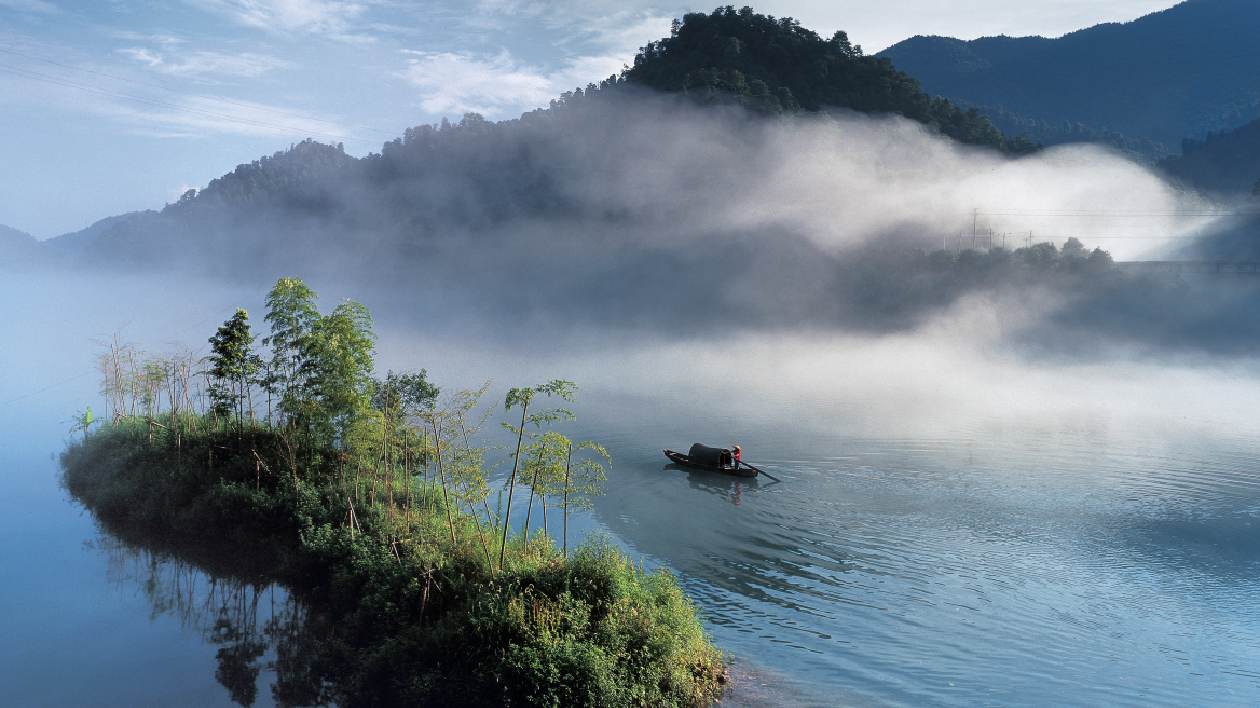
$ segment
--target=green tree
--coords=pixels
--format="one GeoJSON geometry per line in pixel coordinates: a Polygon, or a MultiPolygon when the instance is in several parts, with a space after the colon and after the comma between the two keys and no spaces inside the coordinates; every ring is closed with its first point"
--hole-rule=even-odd
{"type": "Polygon", "coordinates": [[[265,302],[268,312],[264,319],[271,324],[271,335],[262,340],[262,344],[271,346],[273,353],[269,368],[272,391],[279,396],[279,410],[293,420],[302,415],[302,404],[306,396],[306,380],[311,370],[308,361],[314,331],[321,319],[315,301],[318,296],[298,278],[281,278],[269,293],[265,302]]]}
{"type": "MultiPolygon", "coordinates": [[[[590,441],[575,443],[562,434],[549,430],[534,440],[527,452],[526,474],[531,480],[531,511],[535,492],[540,497],[545,531],[547,498],[560,498],[563,512],[563,551],[567,557],[567,522],[570,509],[593,509],[593,497],[604,494],[606,484],[605,461],[611,466],[611,457],[601,445],[590,441]],[[575,463],[574,454],[580,455],[575,463]]],[[[525,525],[526,539],[528,534],[529,518],[528,513],[525,525]]]]}
{"type": "Polygon", "coordinates": [[[406,373],[396,374],[390,369],[383,380],[374,380],[373,385],[372,404],[378,411],[395,411],[400,415],[406,417],[419,415],[434,408],[441,390],[427,379],[427,370],[421,369],[419,373],[406,373]]]}
{"type": "Polygon", "coordinates": [[[1063,257],[1068,258],[1082,258],[1087,256],[1087,250],[1080,240],[1076,237],[1069,237],[1063,246],[1060,252],[1063,257]]]}
{"type": "Polygon", "coordinates": [[[208,341],[212,346],[212,352],[207,358],[211,368],[207,373],[215,381],[208,388],[214,410],[217,415],[229,420],[234,416],[240,419],[244,419],[244,406],[250,381],[259,368],[261,362],[251,349],[254,340],[248,320],[248,313],[242,309],[237,309],[234,315],[226,321],[208,341]]]}
{"type": "Polygon", "coordinates": [[[508,503],[503,519],[503,535],[500,562],[501,568],[505,560],[508,531],[510,527],[510,515],[515,486],[521,466],[522,443],[525,437],[527,424],[532,423],[537,429],[542,430],[544,426],[560,420],[571,420],[574,416],[568,409],[558,408],[546,409],[542,413],[528,414],[529,407],[536,395],[557,396],[567,402],[574,402],[578,388],[573,382],[561,380],[554,380],[531,388],[511,388],[505,399],[505,412],[517,407],[521,408],[521,421],[519,427],[504,422],[503,426],[508,430],[518,434],[518,441],[513,458],[513,469],[508,482],[508,503]]]}
{"type": "Polygon", "coordinates": [[[543,507],[544,529],[546,522],[546,501],[548,492],[558,487],[563,482],[567,454],[571,443],[568,438],[554,431],[548,430],[533,439],[523,452],[524,458],[522,469],[525,478],[529,480],[530,494],[527,513],[523,527],[524,538],[527,544],[535,496],[539,497],[543,507]]]}
{"type": "Polygon", "coordinates": [[[308,409],[321,441],[331,445],[338,445],[371,408],[373,389],[372,373],[375,335],[372,331],[372,320],[367,309],[359,303],[346,300],[327,316],[318,319],[304,346],[306,358],[303,364],[310,403],[308,409]]]}
{"type": "MultiPolygon", "coordinates": [[[[273,355],[267,379],[279,397],[279,408],[283,417],[282,426],[290,437],[303,435],[311,447],[344,448],[355,427],[367,422],[371,410],[374,385],[371,377],[375,337],[369,312],[362,304],[346,300],[327,316],[321,316],[315,304],[318,295],[298,278],[282,278],[267,296],[268,313],[265,318],[271,325],[271,335],[262,341],[272,346],[273,355]]],[[[291,450],[297,446],[294,438],[290,443],[291,450]]]]}

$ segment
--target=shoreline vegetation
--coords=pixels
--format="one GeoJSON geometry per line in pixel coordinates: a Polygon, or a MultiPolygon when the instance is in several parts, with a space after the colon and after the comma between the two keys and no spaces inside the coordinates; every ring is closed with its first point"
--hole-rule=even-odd
{"type": "MultiPolygon", "coordinates": [[[[241,309],[210,339],[212,354],[144,355],[114,339],[100,359],[107,414],[75,416],[77,435],[62,454],[63,484],[107,528],[134,537],[148,534],[239,559],[241,572],[283,584],[306,605],[309,626],[300,652],[276,664],[286,690],[272,686],[279,705],[707,706],[722,693],[725,660],[703,629],[698,609],[669,572],[638,567],[606,537],[595,536],[570,549],[567,528],[568,510],[587,507],[602,489],[608,454],[595,442],[574,443],[553,428],[574,416],[552,402],[571,403],[578,387],[564,380],[510,390],[504,402],[513,441],[504,451],[511,471],[491,510],[490,455],[499,448],[478,441],[494,410],[480,406],[486,388],[443,396],[423,372],[372,378],[373,337],[367,308],[347,300],[328,315],[319,314],[313,293],[297,278],[280,280],[267,297],[270,357],[254,347],[247,314],[241,309]],[[507,523],[515,500],[519,528],[507,523]]],[[[257,675],[258,652],[220,652],[220,676],[257,675]]],[[[229,689],[237,702],[251,706],[255,694],[229,689]]]]}

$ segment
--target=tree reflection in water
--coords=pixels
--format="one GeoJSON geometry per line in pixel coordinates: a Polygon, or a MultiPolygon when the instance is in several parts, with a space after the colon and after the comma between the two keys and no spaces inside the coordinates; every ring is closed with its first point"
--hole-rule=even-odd
{"type": "Polygon", "coordinates": [[[231,560],[194,552],[195,560],[180,552],[127,541],[102,531],[100,537],[89,544],[107,557],[107,579],[120,589],[134,588],[142,592],[152,607],[150,619],[166,616],[177,617],[184,629],[194,631],[210,644],[217,645],[215,679],[226,688],[232,702],[248,708],[258,700],[258,678],[264,670],[275,673],[271,691],[275,705],[287,708],[301,708],[332,705],[329,687],[315,669],[319,644],[317,626],[307,607],[279,585],[261,580],[263,576],[248,571],[249,563],[231,569],[231,560]]]}

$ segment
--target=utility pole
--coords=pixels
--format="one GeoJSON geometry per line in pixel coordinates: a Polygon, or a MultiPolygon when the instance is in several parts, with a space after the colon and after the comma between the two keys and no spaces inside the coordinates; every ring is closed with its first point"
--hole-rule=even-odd
{"type": "Polygon", "coordinates": [[[975,250],[976,230],[977,221],[978,215],[978,209],[973,208],[973,231],[972,250],[975,250]]]}

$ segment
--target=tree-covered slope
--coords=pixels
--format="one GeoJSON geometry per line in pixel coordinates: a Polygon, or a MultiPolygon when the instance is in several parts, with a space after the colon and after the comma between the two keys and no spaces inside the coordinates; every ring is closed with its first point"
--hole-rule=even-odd
{"type": "Polygon", "coordinates": [[[1100,133],[1105,129],[1136,139],[1146,138],[1174,147],[1186,136],[1202,138],[1206,132],[1232,128],[1260,116],[1260,52],[1255,51],[1255,38],[1260,31],[1260,4],[1252,0],[1189,0],[1169,9],[1128,22],[1097,25],[1053,39],[1038,37],[986,37],[968,41],[942,37],[912,37],[878,54],[920,80],[927,91],[948,97],[964,105],[997,107],[1054,126],[1081,123],[1100,133]]]}
{"type": "Polygon", "coordinates": [[[127,218],[127,215],[119,215],[100,219],[80,231],[67,233],[47,239],[43,245],[61,252],[71,254],[77,254],[93,243],[104,233],[110,229],[117,223],[127,218]]]}
{"type": "Polygon", "coordinates": [[[746,6],[739,10],[727,5],[708,14],[692,13],[675,22],[671,36],[644,46],[625,75],[626,80],[668,92],[683,92],[704,97],[717,93],[739,97],[746,106],[773,111],[803,109],[816,112],[828,107],[846,108],[865,113],[895,113],[938,128],[942,133],[963,142],[989,146],[1013,153],[1035,152],[1037,145],[1019,137],[1007,137],[976,111],[963,111],[945,99],[933,99],[921,90],[919,82],[884,59],[866,55],[839,30],[828,40],[789,17],[779,18],[757,14],[746,6]]]}
{"type": "Polygon", "coordinates": [[[35,264],[45,264],[57,262],[57,254],[51,252],[42,244],[30,234],[8,226],[0,224],[0,267],[9,266],[35,264]]]}
{"type": "Polygon", "coordinates": [[[1231,131],[1209,132],[1204,140],[1185,139],[1182,143],[1182,155],[1169,157],[1159,163],[1159,167],[1169,174],[1198,189],[1226,199],[1252,193],[1260,184],[1260,118],[1231,131]]]}

